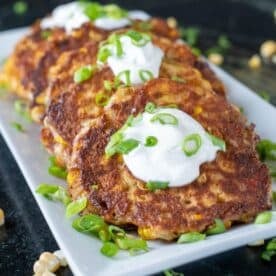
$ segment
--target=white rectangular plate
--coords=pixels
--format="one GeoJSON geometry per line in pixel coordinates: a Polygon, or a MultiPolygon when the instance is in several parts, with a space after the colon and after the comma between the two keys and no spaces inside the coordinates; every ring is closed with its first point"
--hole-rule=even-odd
{"type": "MultiPolygon", "coordinates": [[[[150,252],[136,256],[131,256],[127,253],[121,253],[113,259],[107,258],[100,254],[101,241],[79,233],[72,229],[70,221],[64,218],[64,207],[60,204],[48,201],[34,192],[40,182],[66,184],[48,175],[47,170],[47,155],[39,142],[39,127],[34,124],[28,124],[15,114],[12,101],[4,98],[0,103],[0,130],[21,169],[34,196],[60,247],[66,256],[71,268],[75,275],[81,276],[95,275],[145,275],[183,264],[224,251],[240,246],[259,239],[269,238],[276,235],[276,216],[274,212],[272,222],[264,225],[245,225],[236,227],[223,234],[212,236],[201,242],[190,244],[178,244],[174,243],[166,244],[159,242],[150,242],[150,252]],[[13,121],[21,122],[26,127],[26,133],[19,133],[9,125],[13,121]]],[[[246,87],[220,69],[213,66],[217,74],[222,80],[227,88],[230,101],[244,108],[247,118],[256,124],[256,128],[261,137],[276,140],[276,130],[275,125],[276,109],[256,95],[246,87]]],[[[6,57],[11,51],[16,42],[26,31],[26,28],[0,33],[0,58],[6,57]]]]}

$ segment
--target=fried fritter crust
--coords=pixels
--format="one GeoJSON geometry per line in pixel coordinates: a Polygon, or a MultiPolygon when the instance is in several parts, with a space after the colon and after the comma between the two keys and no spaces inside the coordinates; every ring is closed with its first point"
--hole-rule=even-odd
{"type": "Polygon", "coordinates": [[[149,82],[142,88],[118,90],[112,97],[110,104],[106,107],[102,116],[91,120],[86,124],[75,138],[68,178],[70,193],[74,199],[84,195],[89,198],[89,206],[86,211],[101,215],[109,222],[119,225],[132,224],[138,227],[138,232],[144,239],[159,239],[172,240],[182,233],[193,231],[203,231],[214,222],[214,218],[221,218],[228,227],[233,222],[248,222],[258,213],[271,207],[271,184],[267,167],[259,161],[255,148],[258,137],[254,134],[252,125],[247,125],[246,120],[235,107],[230,104],[222,97],[216,95],[212,90],[160,78],[149,82]],[[209,132],[221,138],[226,142],[227,148],[226,152],[219,152],[215,160],[201,165],[199,177],[189,185],[152,192],[147,190],[144,183],[133,176],[127,168],[120,156],[116,156],[109,159],[105,158],[104,149],[112,134],[123,124],[130,114],[137,114],[143,111],[145,104],[150,101],[159,106],[165,106],[171,103],[176,103],[180,109],[186,112],[193,117],[209,132]],[[202,107],[202,112],[194,114],[197,107],[202,107]]]}

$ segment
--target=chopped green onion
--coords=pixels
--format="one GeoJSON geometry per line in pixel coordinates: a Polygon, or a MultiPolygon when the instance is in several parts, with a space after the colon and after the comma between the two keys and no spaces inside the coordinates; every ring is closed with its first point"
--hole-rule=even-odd
{"type": "Polygon", "coordinates": [[[182,150],[187,156],[191,156],[197,153],[201,146],[202,142],[201,136],[199,134],[195,133],[193,134],[191,134],[185,137],[182,143],[182,150]]]}
{"type": "Polygon", "coordinates": [[[122,128],[123,131],[126,127],[132,127],[134,126],[141,121],[142,121],[142,117],[143,118],[141,113],[140,113],[135,117],[132,115],[129,116],[126,122],[122,128]]]}
{"type": "Polygon", "coordinates": [[[108,226],[108,231],[113,239],[121,237],[122,238],[124,238],[126,235],[125,231],[121,228],[117,226],[111,225],[108,226]]]}
{"type": "Polygon", "coordinates": [[[180,77],[176,76],[172,76],[171,79],[171,80],[182,83],[186,83],[186,80],[180,77]]]}
{"type": "Polygon", "coordinates": [[[79,232],[96,234],[101,229],[106,228],[106,225],[103,219],[100,217],[96,215],[92,214],[88,214],[77,218],[73,221],[72,226],[75,230],[79,231],[79,232]]]}
{"type": "Polygon", "coordinates": [[[264,99],[265,101],[270,102],[270,96],[268,92],[264,91],[261,91],[258,93],[260,97],[264,99]]]}
{"type": "Polygon", "coordinates": [[[41,184],[40,184],[36,190],[37,193],[40,194],[46,198],[50,200],[53,200],[58,201],[62,203],[66,206],[71,202],[71,199],[66,189],[62,187],[57,185],[52,185],[43,183],[41,184]]]}
{"type": "Polygon", "coordinates": [[[117,131],[111,136],[109,141],[106,147],[105,148],[105,154],[109,157],[110,157],[117,153],[116,149],[117,145],[123,140],[123,135],[121,131],[117,131]]]}
{"type": "Polygon", "coordinates": [[[97,105],[103,107],[107,105],[110,98],[109,96],[103,93],[99,92],[100,93],[97,93],[95,97],[95,101],[97,105]]]}
{"type": "Polygon", "coordinates": [[[130,86],[131,85],[130,74],[130,70],[123,70],[125,71],[121,71],[117,76],[116,75],[115,82],[118,81],[116,82],[120,81],[124,82],[127,86],[130,86]]]}
{"type": "Polygon", "coordinates": [[[91,78],[94,73],[96,69],[96,67],[91,65],[87,65],[87,66],[80,67],[79,69],[75,71],[74,76],[74,82],[79,84],[91,78]]]}
{"type": "Polygon", "coordinates": [[[184,276],[184,273],[173,271],[175,270],[167,270],[163,271],[164,275],[167,276],[184,276]]]}
{"type": "Polygon", "coordinates": [[[111,18],[118,19],[125,17],[127,17],[128,13],[127,11],[114,4],[108,4],[110,5],[106,5],[103,7],[105,14],[106,12],[106,16],[111,18]]]}
{"type": "Polygon", "coordinates": [[[148,250],[147,243],[146,241],[141,239],[127,238],[117,238],[116,241],[117,244],[120,249],[127,250],[133,250],[138,251],[142,250],[146,251],[148,250]]]}
{"type": "Polygon", "coordinates": [[[266,250],[271,251],[276,251],[276,238],[273,238],[273,239],[269,241],[266,247],[266,250]]]}
{"type": "Polygon", "coordinates": [[[11,122],[11,126],[18,131],[24,133],[22,132],[26,132],[25,131],[23,127],[20,123],[16,122],[11,122]]]}
{"type": "Polygon", "coordinates": [[[104,9],[100,4],[96,3],[80,3],[82,4],[84,9],[84,13],[90,20],[94,21],[96,19],[105,15],[104,9]]]}
{"type": "Polygon", "coordinates": [[[185,233],[180,236],[177,241],[177,243],[187,243],[196,242],[202,240],[204,240],[206,238],[206,234],[204,234],[197,232],[191,232],[189,233],[185,233]]]}
{"type": "Polygon", "coordinates": [[[215,225],[214,225],[207,230],[206,233],[207,235],[211,235],[218,234],[225,232],[226,229],[224,224],[222,220],[220,219],[215,219],[215,225]]]}
{"type": "Polygon", "coordinates": [[[122,45],[120,39],[120,38],[117,33],[113,34],[108,38],[109,43],[114,45],[116,48],[116,53],[117,57],[121,57],[123,54],[123,50],[122,45]]]}
{"type": "Polygon", "coordinates": [[[68,174],[66,169],[64,168],[62,168],[58,166],[50,166],[48,169],[48,173],[54,176],[62,179],[66,179],[67,178],[67,174],[68,174]]]}
{"type": "Polygon", "coordinates": [[[107,60],[109,56],[111,56],[112,53],[111,52],[109,48],[108,49],[108,45],[103,45],[105,46],[102,46],[99,50],[97,57],[97,60],[101,62],[101,63],[105,63],[107,60]]]}
{"type": "Polygon", "coordinates": [[[151,120],[150,121],[154,123],[155,122],[159,122],[161,124],[166,125],[164,124],[174,125],[178,125],[178,120],[175,116],[168,113],[160,113],[155,115],[151,118],[151,120]]]}
{"type": "Polygon", "coordinates": [[[141,21],[143,22],[138,22],[137,25],[138,29],[139,29],[146,32],[151,30],[152,29],[152,25],[151,22],[145,21],[141,21]]]}
{"type": "Polygon", "coordinates": [[[118,247],[115,243],[111,242],[105,242],[102,247],[100,251],[101,251],[102,254],[108,257],[112,257],[116,255],[118,252],[118,247]]]}
{"type": "Polygon", "coordinates": [[[151,71],[147,70],[139,70],[139,74],[140,78],[143,82],[146,82],[154,78],[153,73],[151,71]]]}
{"type": "Polygon", "coordinates": [[[190,46],[194,46],[198,42],[200,31],[198,28],[193,27],[189,27],[184,29],[183,28],[180,30],[181,34],[181,36],[190,46]]]}
{"type": "Polygon", "coordinates": [[[28,5],[26,1],[18,1],[13,4],[13,9],[14,13],[18,15],[22,15],[26,13],[28,9],[28,5]]]}
{"type": "Polygon", "coordinates": [[[82,197],[84,198],[80,198],[75,201],[73,201],[67,205],[66,212],[66,217],[68,218],[79,213],[84,209],[85,209],[87,205],[87,201],[88,201],[86,197],[82,197]]]}
{"type": "Polygon", "coordinates": [[[221,34],[218,38],[217,43],[218,47],[219,47],[224,50],[228,50],[231,46],[231,43],[227,37],[228,36],[222,35],[221,34]]]}
{"type": "Polygon", "coordinates": [[[17,113],[21,116],[23,117],[28,121],[32,121],[28,108],[28,105],[24,102],[20,100],[16,100],[14,103],[14,108],[17,113]]]}
{"type": "Polygon", "coordinates": [[[52,31],[48,30],[42,30],[40,34],[41,38],[46,40],[47,39],[52,35],[52,31]]]}
{"type": "Polygon", "coordinates": [[[269,211],[265,211],[257,215],[256,219],[255,217],[255,222],[253,223],[258,224],[265,224],[271,222],[272,217],[272,213],[269,211]]]}
{"type": "Polygon", "coordinates": [[[218,147],[223,151],[227,150],[226,149],[226,146],[225,141],[209,133],[207,133],[207,135],[213,144],[213,145],[218,147]]]}
{"type": "Polygon", "coordinates": [[[154,191],[158,189],[164,189],[168,188],[169,184],[169,182],[163,181],[149,181],[146,183],[146,187],[151,191],[154,191]]]}
{"type": "Polygon", "coordinates": [[[148,113],[152,114],[156,112],[157,110],[156,105],[154,103],[150,102],[148,102],[145,107],[145,111],[148,113]]]}
{"type": "Polygon", "coordinates": [[[129,30],[129,31],[125,33],[125,35],[131,38],[132,44],[135,44],[133,45],[141,47],[145,45],[150,41],[151,41],[151,37],[147,34],[138,32],[133,30],[129,30]]]}
{"type": "Polygon", "coordinates": [[[101,229],[98,233],[98,235],[101,241],[106,242],[110,241],[111,239],[110,233],[105,229],[101,229]]]}
{"type": "Polygon", "coordinates": [[[119,143],[116,147],[116,152],[122,154],[127,154],[134,149],[139,145],[139,141],[135,139],[130,139],[132,138],[125,140],[124,140],[119,143]]]}
{"type": "Polygon", "coordinates": [[[257,145],[256,148],[258,152],[259,156],[262,162],[263,161],[267,160],[270,161],[275,161],[276,159],[276,143],[273,142],[267,139],[263,139],[265,140],[261,140],[257,145]]]}
{"type": "Polygon", "coordinates": [[[105,80],[104,83],[104,87],[106,91],[111,91],[113,88],[112,82],[107,80],[105,80]]]}
{"type": "Polygon", "coordinates": [[[150,147],[154,146],[158,143],[158,139],[156,137],[152,136],[148,136],[147,138],[146,136],[146,140],[145,145],[146,147],[150,147]]]}
{"type": "Polygon", "coordinates": [[[201,53],[202,53],[200,49],[195,47],[192,47],[192,52],[196,57],[197,55],[197,57],[201,55],[201,53]]]}
{"type": "Polygon", "coordinates": [[[262,259],[266,261],[271,261],[271,257],[275,256],[276,255],[276,251],[264,251],[261,256],[262,259]]]}

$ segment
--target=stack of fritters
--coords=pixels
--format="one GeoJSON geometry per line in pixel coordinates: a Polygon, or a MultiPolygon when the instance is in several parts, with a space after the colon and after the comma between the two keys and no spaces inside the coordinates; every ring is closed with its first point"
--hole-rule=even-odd
{"type": "MultiPolygon", "coordinates": [[[[253,219],[258,213],[271,207],[271,184],[267,167],[259,161],[255,148],[258,138],[240,111],[226,100],[224,87],[205,62],[196,57],[188,46],[176,40],[178,36],[177,30],[169,28],[162,19],[150,19],[152,42],[165,52],[158,78],[136,86],[106,86],[106,80],[113,84],[115,77],[108,66],[98,68],[91,78],[81,83],[75,83],[73,79],[74,72],[83,66],[96,64],[99,42],[103,41],[110,33],[86,24],[68,36],[62,29],[54,29],[48,38],[42,38],[42,30],[36,25],[28,36],[21,41],[7,63],[1,77],[19,96],[29,99],[39,115],[36,119],[44,118],[44,126],[42,130],[42,142],[50,153],[54,154],[59,162],[68,168],[68,178],[69,190],[74,200],[84,195],[90,200],[85,212],[99,214],[107,221],[119,225],[132,225],[138,228],[138,232],[144,239],[160,239],[171,240],[183,233],[193,231],[204,231],[218,218],[222,219],[228,228],[234,222],[247,222],[253,219]],[[117,155],[107,159],[105,155],[105,148],[112,134],[122,126],[130,115],[141,113],[148,102],[152,102],[159,106],[167,106],[173,104],[193,117],[210,133],[226,141],[226,151],[218,153],[215,160],[201,165],[199,177],[189,185],[152,192],[147,189],[144,182],[134,177],[125,165],[121,156],[117,155]],[[106,105],[97,104],[96,98],[100,93],[110,99],[106,105]]],[[[131,27],[139,31],[140,25],[138,21],[131,27]]]]}

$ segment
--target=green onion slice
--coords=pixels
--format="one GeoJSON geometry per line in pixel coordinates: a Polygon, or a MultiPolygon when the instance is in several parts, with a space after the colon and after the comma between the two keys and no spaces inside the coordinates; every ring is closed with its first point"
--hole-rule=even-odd
{"type": "Polygon", "coordinates": [[[108,45],[105,45],[101,47],[98,52],[97,59],[99,62],[104,63],[107,61],[108,57],[112,55],[111,50],[110,50],[108,45]]]}
{"type": "Polygon", "coordinates": [[[113,85],[111,81],[105,80],[104,82],[104,86],[105,90],[109,92],[110,91],[113,89],[113,85]]]}
{"type": "Polygon", "coordinates": [[[215,219],[215,225],[214,225],[207,230],[206,233],[207,235],[211,235],[218,234],[225,232],[226,230],[225,226],[222,220],[220,219],[215,219]]]}
{"type": "Polygon", "coordinates": [[[200,135],[196,133],[194,133],[185,137],[182,143],[182,149],[184,153],[188,156],[191,156],[197,153],[200,148],[202,144],[202,140],[200,135]]]}
{"type": "Polygon", "coordinates": [[[109,43],[114,45],[116,49],[116,53],[117,57],[121,57],[123,54],[123,52],[122,43],[121,43],[119,35],[115,33],[116,34],[112,34],[108,39],[108,41],[109,43]]]}
{"type": "Polygon", "coordinates": [[[118,19],[122,18],[127,17],[128,13],[127,11],[121,8],[117,5],[113,4],[111,4],[103,6],[104,11],[106,14],[106,16],[111,18],[118,19]]]}
{"type": "Polygon", "coordinates": [[[79,84],[91,78],[95,71],[96,71],[96,67],[91,65],[86,65],[88,66],[84,66],[75,71],[74,76],[74,82],[79,84]]]}
{"type": "Polygon", "coordinates": [[[21,116],[23,117],[28,121],[32,121],[31,117],[29,112],[27,103],[24,102],[20,100],[16,100],[14,103],[14,108],[17,113],[21,116]]]}
{"type": "Polygon", "coordinates": [[[156,145],[158,143],[158,139],[154,136],[148,136],[147,138],[146,136],[146,141],[144,145],[147,147],[151,147],[156,145]]]}
{"type": "Polygon", "coordinates": [[[66,169],[64,168],[62,168],[58,166],[51,166],[48,168],[48,172],[49,174],[62,179],[66,179],[67,178],[67,174],[68,174],[66,169]]]}
{"type": "Polygon", "coordinates": [[[40,194],[46,198],[50,200],[58,201],[62,203],[66,206],[71,202],[71,199],[66,189],[60,186],[56,185],[52,185],[44,183],[41,183],[36,190],[37,193],[40,194]]]}
{"type": "Polygon", "coordinates": [[[225,141],[209,133],[207,133],[208,138],[210,139],[214,146],[215,146],[219,147],[222,151],[226,151],[226,145],[225,141]]]}
{"type": "Polygon", "coordinates": [[[16,130],[19,132],[20,132],[24,133],[25,131],[25,130],[21,124],[17,122],[11,122],[11,126],[16,130]]]}
{"type": "Polygon", "coordinates": [[[130,70],[126,70],[122,71],[117,75],[115,79],[115,83],[121,81],[122,81],[128,86],[132,85],[131,84],[130,74],[130,70]]]}
{"type": "Polygon", "coordinates": [[[125,231],[121,228],[113,225],[109,225],[108,227],[108,231],[113,239],[121,237],[121,238],[126,236],[126,235],[125,231]]]}
{"type": "Polygon", "coordinates": [[[118,246],[115,243],[111,242],[105,242],[102,247],[100,251],[101,251],[102,254],[108,257],[112,257],[116,255],[117,254],[119,249],[118,250],[118,246]]]}
{"type": "Polygon", "coordinates": [[[158,189],[164,189],[168,188],[169,184],[169,182],[165,181],[149,181],[146,183],[146,187],[151,191],[154,191],[158,189]]]}
{"type": "Polygon", "coordinates": [[[126,250],[130,250],[141,251],[139,250],[147,251],[148,249],[147,243],[146,241],[141,239],[127,238],[117,238],[116,241],[117,244],[120,249],[126,250]]]}
{"type": "Polygon", "coordinates": [[[40,34],[41,38],[46,40],[47,39],[52,35],[52,31],[48,30],[42,30],[40,34]]]}
{"type": "Polygon", "coordinates": [[[81,6],[82,4],[84,10],[84,14],[91,20],[93,21],[98,18],[104,16],[105,14],[103,6],[97,3],[81,3],[81,6]]]}
{"type": "Polygon", "coordinates": [[[119,143],[116,148],[117,153],[123,154],[127,154],[131,151],[137,147],[138,147],[139,143],[139,141],[135,139],[129,138],[131,139],[124,140],[119,143]]]}
{"type": "Polygon", "coordinates": [[[154,78],[153,73],[151,71],[147,70],[139,70],[139,74],[140,78],[143,82],[146,82],[154,78]]]}
{"type": "Polygon", "coordinates": [[[200,241],[205,239],[206,238],[206,234],[204,234],[197,232],[191,232],[189,233],[185,233],[180,236],[177,241],[177,243],[188,243],[200,241]]]}
{"type": "Polygon", "coordinates": [[[148,102],[145,107],[145,111],[148,113],[152,114],[156,112],[157,110],[157,108],[155,104],[151,102],[148,102]]]}
{"type": "Polygon", "coordinates": [[[147,34],[139,32],[133,30],[129,30],[129,31],[125,33],[125,35],[131,38],[132,44],[133,44],[140,47],[145,46],[150,40],[151,42],[151,37],[147,34]]]}
{"type": "Polygon", "coordinates": [[[95,101],[97,105],[103,107],[107,105],[109,101],[110,97],[107,95],[101,92],[100,92],[98,93],[97,93],[95,97],[95,101]]]}
{"type": "Polygon", "coordinates": [[[276,251],[276,238],[273,238],[273,239],[269,241],[266,247],[266,250],[271,251],[276,251]]]}
{"type": "Polygon", "coordinates": [[[166,125],[164,124],[174,125],[178,125],[178,120],[175,116],[168,113],[160,113],[155,115],[151,118],[151,120],[150,121],[154,123],[155,122],[159,122],[161,124],[166,125]]]}
{"type": "Polygon", "coordinates": [[[258,152],[260,159],[263,161],[267,160],[268,161],[275,161],[276,159],[276,143],[272,142],[271,140],[265,139],[263,140],[262,140],[257,144],[256,148],[258,152]]]}
{"type": "Polygon", "coordinates": [[[68,218],[79,213],[84,209],[86,208],[87,204],[88,201],[86,197],[82,197],[84,198],[80,198],[75,201],[73,201],[67,205],[66,212],[66,217],[68,218]]]}
{"type": "Polygon", "coordinates": [[[272,217],[272,213],[269,211],[265,211],[257,215],[256,219],[255,217],[255,222],[253,223],[258,224],[265,224],[271,222],[272,217]]]}
{"type": "Polygon", "coordinates": [[[264,251],[261,256],[262,259],[266,261],[271,261],[271,258],[276,255],[276,251],[264,251]]]}

